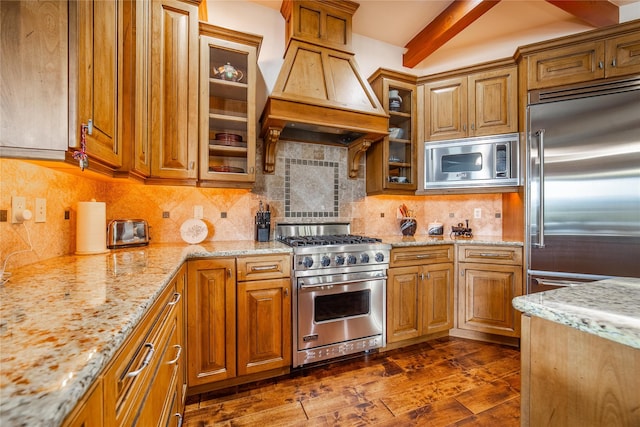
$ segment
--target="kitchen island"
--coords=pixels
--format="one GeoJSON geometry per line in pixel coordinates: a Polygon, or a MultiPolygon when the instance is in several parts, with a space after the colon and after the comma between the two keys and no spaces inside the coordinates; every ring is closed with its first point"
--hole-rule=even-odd
{"type": "Polygon", "coordinates": [[[522,312],[521,363],[522,367],[521,418],[523,426],[553,425],[564,426],[574,425],[589,426],[640,426],[640,338],[640,278],[618,278],[517,297],[513,301],[514,307],[522,312]]]}

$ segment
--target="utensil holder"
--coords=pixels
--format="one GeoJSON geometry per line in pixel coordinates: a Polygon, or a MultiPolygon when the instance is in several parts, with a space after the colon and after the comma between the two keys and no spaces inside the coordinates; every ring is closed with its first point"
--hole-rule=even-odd
{"type": "Polygon", "coordinates": [[[417,222],[415,218],[403,218],[400,222],[400,227],[401,231],[404,236],[414,236],[415,233],[417,229],[417,222]]]}

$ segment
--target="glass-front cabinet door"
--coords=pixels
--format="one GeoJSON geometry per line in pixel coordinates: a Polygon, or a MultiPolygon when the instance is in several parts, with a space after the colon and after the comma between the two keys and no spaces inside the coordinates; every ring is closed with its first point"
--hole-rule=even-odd
{"type": "Polygon", "coordinates": [[[226,187],[246,187],[255,182],[256,166],[256,93],[257,59],[262,37],[256,36],[201,23],[200,28],[200,65],[201,69],[200,96],[200,183],[203,186],[226,187]]]}
{"type": "Polygon", "coordinates": [[[377,143],[367,151],[367,167],[366,174],[367,194],[413,194],[417,188],[417,155],[416,146],[417,142],[416,123],[417,117],[416,113],[417,97],[416,77],[390,70],[380,69],[368,79],[375,93],[389,115],[389,136],[377,143]]]}

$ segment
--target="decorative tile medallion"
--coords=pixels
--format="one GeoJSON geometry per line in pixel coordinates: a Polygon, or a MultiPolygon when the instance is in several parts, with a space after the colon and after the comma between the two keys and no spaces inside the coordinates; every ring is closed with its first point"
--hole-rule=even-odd
{"type": "Polygon", "coordinates": [[[339,216],[338,200],[339,196],[339,166],[338,162],[289,158],[285,158],[285,218],[326,218],[339,216]]]}

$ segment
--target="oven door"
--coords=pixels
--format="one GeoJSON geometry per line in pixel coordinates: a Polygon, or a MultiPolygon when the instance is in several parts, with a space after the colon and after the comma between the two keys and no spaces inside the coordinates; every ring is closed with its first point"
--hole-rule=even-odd
{"type": "Polygon", "coordinates": [[[297,349],[301,350],[384,334],[386,276],[382,272],[375,273],[371,272],[366,274],[361,273],[299,278],[297,285],[297,349]]]}

